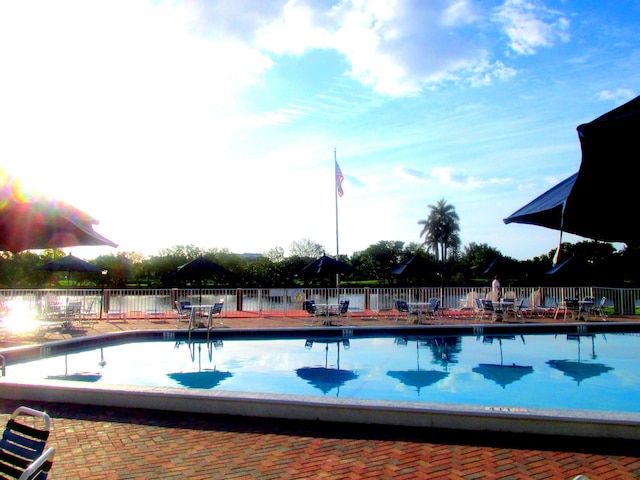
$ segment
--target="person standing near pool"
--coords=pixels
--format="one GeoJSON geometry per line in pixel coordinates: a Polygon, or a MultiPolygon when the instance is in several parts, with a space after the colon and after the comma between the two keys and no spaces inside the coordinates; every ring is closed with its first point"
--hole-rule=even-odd
{"type": "Polygon", "coordinates": [[[501,293],[501,289],[500,278],[497,274],[491,284],[492,291],[495,296],[499,296],[501,293]]]}

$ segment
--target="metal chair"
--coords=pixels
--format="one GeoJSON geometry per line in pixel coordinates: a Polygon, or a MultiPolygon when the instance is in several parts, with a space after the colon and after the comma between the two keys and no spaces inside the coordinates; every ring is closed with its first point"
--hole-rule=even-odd
{"type": "Polygon", "coordinates": [[[27,407],[21,406],[14,411],[8,422],[0,440],[0,474],[5,478],[45,480],[52,465],[55,449],[51,447],[45,451],[46,443],[49,437],[51,421],[47,413],[27,407]]]}
{"type": "Polygon", "coordinates": [[[396,300],[396,310],[395,323],[397,324],[398,321],[400,317],[406,317],[407,321],[407,325],[409,322],[409,317],[411,313],[407,302],[405,301],[398,300],[397,302],[396,300]]]}
{"type": "Polygon", "coordinates": [[[600,304],[595,305],[595,303],[591,308],[591,312],[592,314],[600,316],[602,320],[602,321],[606,321],[606,315],[605,308],[607,300],[607,299],[604,295],[599,303],[600,304]]]}

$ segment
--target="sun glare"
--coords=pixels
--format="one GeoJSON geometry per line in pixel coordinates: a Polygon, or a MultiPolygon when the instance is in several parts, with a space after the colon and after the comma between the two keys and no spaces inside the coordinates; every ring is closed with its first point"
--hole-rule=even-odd
{"type": "Polygon", "coordinates": [[[39,324],[37,312],[32,309],[29,304],[18,299],[12,300],[6,302],[9,314],[3,319],[3,323],[8,333],[20,334],[34,331],[38,328],[39,324]]]}

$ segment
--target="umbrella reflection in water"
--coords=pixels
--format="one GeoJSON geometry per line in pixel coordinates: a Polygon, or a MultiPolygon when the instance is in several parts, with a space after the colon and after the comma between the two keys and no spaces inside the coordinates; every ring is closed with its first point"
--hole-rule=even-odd
{"type": "MultiPolygon", "coordinates": [[[[429,342],[423,339],[416,339],[416,357],[417,367],[415,370],[393,371],[388,371],[387,375],[398,380],[408,386],[414,387],[419,395],[421,389],[436,383],[449,375],[447,372],[436,370],[424,370],[420,368],[420,349],[431,347],[430,343],[436,342],[439,339],[431,339],[433,342],[429,342]]],[[[406,346],[409,341],[405,338],[396,338],[395,343],[400,346],[406,346]]],[[[446,350],[443,350],[443,359],[446,355],[446,350]]]]}
{"type": "Polygon", "coordinates": [[[314,343],[325,343],[325,366],[304,367],[296,369],[297,375],[314,387],[322,391],[325,395],[333,389],[337,389],[336,396],[337,398],[341,387],[348,381],[358,378],[357,374],[350,370],[340,369],[340,345],[342,344],[345,350],[350,348],[350,343],[348,339],[310,339],[306,340],[305,345],[306,349],[311,349],[314,343]],[[328,365],[328,352],[330,343],[336,343],[337,347],[337,361],[336,368],[330,368],[328,365]]]}
{"type": "MultiPolygon", "coordinates": [[[[224,380],[234,375],[230,372],[224,371],[218,371],[217,368],[211,369],[202,369],[201,360],[201,350],[202,344],[188,344],[192,361],[195,361],[195,351],[197,346],[198,354],[198,370],[194,371],[169,373],[167,376],[176,381],[181,385],[188,388],[208,389],[212,389],[216,387],[224,380]]],[[[223,345],[221,340],[212,341],[207,343],[209,358],[211,362],[213,358],[213,348],[217,349],[222,348],[223,345]]]]}
{"type": "MultiPolygon", "coordinates": [[[[90,383],[96,382],[102,378],[102,374],[98,372],[77,372],[70,374],[68,372],[68,355],[65,355],[65,373],[62,375],[53,375],[47,376],[48,379],[73,381],[92,382],[90,383]]],[[[106,366],[106,361],[104,361],[104,355],[102,347],[101,350],[101,360],[98,364],[102,367],[106,366]]]]}
{"type": "MultiPolygon", "coordinates": [[[[494,339],[498,340],[500,348],[500,364],[490,364],[482,363],[472,369],[473,372],[483,375],[484,377],[493,381],[504,388],[508,385],[521,379],[525,376],[533,372],[533,367],[514,364],[505,364],[503,358],[502,340],[515,340],[515,336],[485,336],[482,343],[492,344],[494,339]]],[[[524,337],[521,336],[522,341],[524,344],[524,337]]]]}
{"type": "Polygon", "coordinates": [[[586,337],[591,338],[592,344],[592,351],[591,358],[596,360],[595,347],[595,334],[576,334],[574,335],[567,335],[567,341],[577,341],[578,345],[578,361],[565,359],[561,360],[549,360],[546,364],[564,373],[564,375],[573,379],[579,386],[581,382],[587,379],[598,376],[614,369],[602,363],[596,363],[586,362],[581,359],[581,338],[586,337]]]}

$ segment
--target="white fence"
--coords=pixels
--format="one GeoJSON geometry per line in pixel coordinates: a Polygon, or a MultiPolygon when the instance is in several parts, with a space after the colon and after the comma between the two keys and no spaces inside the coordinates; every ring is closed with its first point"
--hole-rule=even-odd
{"type": "MultiPolygon", "coordinates": [[[[366,287],[362,288],[328,288],[253,288],[222,289],[212,288],[192,289],[33,289],[0,289],[0,307],[3,314],[19,314],[32,317],[44,317],[48,306],[54,304],[82,303],[83,312],[101,318],[121,313],[131,317],[147,315],[151,313],[164,314],[174,311],[176,301],[188,301],[194,304],[210,304],[224,300],[224,313],[245,314],[249,316],[268,316],[285,315],[301,309],[303,300],[332,303],[349,299],[351,311],[368,311],[381,312],[394,310],[396,300],[404,300],[412,302],[425,302],[434,297],[440,299],[442,309],[458,309],[466,306],[464,302],[471,291],[482,297],[488,293],[489,288],[455,287],[420,287],[402,288],[366,287]]],[[[636,306],[640,304],[640,289],[624,289],[600,287],[526,287],[508,288],[504,291],[514,291],[518,299],[524,299],[527,306],[533,290],[541,289],[543,293],[543,302],[548,305],[561,302],[563,298],[577,298],[592,297],[598,300],[606,296],[608,307],[613,308],[616,314],[627,315],[636,313],[636,306]]]]}

